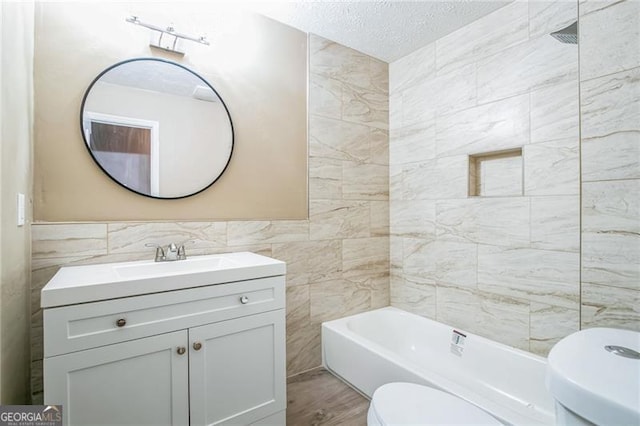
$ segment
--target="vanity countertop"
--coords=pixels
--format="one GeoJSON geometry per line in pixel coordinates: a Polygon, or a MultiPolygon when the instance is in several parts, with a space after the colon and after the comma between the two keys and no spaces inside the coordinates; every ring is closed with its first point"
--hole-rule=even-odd
{"type": "Polygon", "coordinates": [[[202,256],[192,256],[185,260],[169,262],[139,261],[62,267],[41,291],[41,308],[47,308],[162,292],[254,279],[263,277],[284,275],[286,271],[286,263],[268,257],[248,252],[202,256]]]}

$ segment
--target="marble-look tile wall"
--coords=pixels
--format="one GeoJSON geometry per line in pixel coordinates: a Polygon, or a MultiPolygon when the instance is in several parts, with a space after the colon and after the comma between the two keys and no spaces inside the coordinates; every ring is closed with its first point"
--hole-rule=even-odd
{"type": "Polygon", "coordinates": [[[640,2],[632,0],[614,2],[608,1],[581,0],[579,4],[580,18],[580,68],[582,147],[582,305],[581,323],[583,327],[607,326],[640,330],[640,11],[640,2]]]}
{"type": "Polygon", "coordinates": [[[577,2],[516,1],[413,53],[390,65],[390,192],[391,301],[393,305],[544,356],[556,341],[579,328],[580,290],[580,195],[578,46],[558,42],[548,34],[577,20],[577,2]],[[522,148],[521,172],[514,173],[512,162],[500,162],[482,172],[491,186],[484,197],[469,196],[469,156],[522,148]]]}
{"type": "Polygon", "coordinates": [[[167,244],[172,241],[194,240],[187,250],[192,255],[247,250],[273,257],[287,262],[287,373],[291,375],[321,365],[320,322],[389,304],[388,167],[388,64],[311,34],[309,40],[310,60],[309,108],[309,220],[223,222],[39,223],[33,225],[32,282],[32,390],[36,402],[42,399],[42,314],[39,308],[40,290],[61,266],[146,259],[154,256],[145,243],[167,244]]]}

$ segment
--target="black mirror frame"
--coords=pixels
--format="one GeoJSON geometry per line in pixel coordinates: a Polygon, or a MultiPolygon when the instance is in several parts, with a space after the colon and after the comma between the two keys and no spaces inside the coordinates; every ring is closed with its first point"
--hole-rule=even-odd
{"type": "Polygon", "coordinates": [[[106,68],[96,76],[86,90],[80,108],[80,131],[85,147],[93,160],[104,173],[113,181],[127,190],[146,197],[158,200],[175,200],[190,197],[201,193],[209,188],[220,179],[229,166],[233,153],[235,141],[235,135],[233,123],[230,113],[223,99],[208,81],[194,71],[178,63],[160,58],[150,57],[143,57],[139,58],[133,58],[116,63],[106,68]],[[179,67],[187,71],[197,77],[207,85],[216,95],[220,101],[228,117],[231,130],[231,149],[229,153],[229,157],[223,169],[213,180],[210,184],[192,193],[186,195],[175,197],[162,197],[140,192],[126,186],[115,178],[104,168],[93,154],[90,148],[89,141],[87,141],[85,136],[83,119],[85,103],[93,87],[100,79],[104,74],[117,67],[129,63],[139,61],[154,61],[161,62],[179,67]]]}

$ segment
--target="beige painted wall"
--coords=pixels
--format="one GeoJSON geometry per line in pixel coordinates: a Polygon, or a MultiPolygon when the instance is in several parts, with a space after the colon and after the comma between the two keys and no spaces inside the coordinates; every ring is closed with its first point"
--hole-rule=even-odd
{"type": "Polygon", "coordinates": [[[30,402],[29,398],[30,314],[30,256],[31,238],[29,222],[21,228],[16,226],[16,199],[18,192],[26,195],[27,221],[31,216],[30,202],[32,183],[32,176],[33,72],[33,46],[34,8],[33,2],[1,2],[0,7],[0,53],[0,83],[2,95],[0,105],[0,263],[0,404],[26,404],[30,402]]]}
{"type": "Polygon", "coordinates": [[[320,322],[383,306],[389,304],[388,183],[388,64],[316,36],[309,38],[310,51],[309,96],[309,191],[310,215],[308,220],[167,222],[38,223],[33,225],[32,303],[34,307],[32,329],[32,389],[35,401],[42,401],[42,316],[40,310],[40,290],[61,266],[145,259],[153,258],[154,250],[144,247],[146,243],[168,244],[172,241],[195,241],[186,247],[189,255],[243,251],[248,250],[287,261],[286,329],[287,333],[287,374],[292,375],[320,365],[320,322]]]}
{"type": "Polygon", "coordinates": [[[308,217],[307,184],[307,96],[307,46],[305,33],[258,15],[242,13],[203,3],[191,8],[188,4],[126,3],[104,2],[94,3],[43,2],[36,5],[35,86],[35,135],[34,216],[37,221],[154,220],[301,219],[308,217]],[[105,68],[124,59],[151,56],[163,57],[180,63],[199,73],[214,86],[229,108],[235,129],[236,143],[229,168],[217,183],[205,192],[183,200],[154,200],[129,192],[110,180],[94,163],[84,148],[79,126],[79,110],[83,94],[94,77],[105,68]],[[126,23],[124,18],[132,14],[150,22],[173,23],[176,28],[197,34],[207,33],[212,46],[187,43],[187,55],[181,57],[148,48],[149,30],[126,23]]]}

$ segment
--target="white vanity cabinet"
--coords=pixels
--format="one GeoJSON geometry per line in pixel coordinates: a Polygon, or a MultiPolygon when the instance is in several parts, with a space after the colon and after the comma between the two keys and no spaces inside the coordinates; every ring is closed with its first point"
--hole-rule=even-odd
{"type": "Polygon", "coordinates": [[[187,354],[179,355],[175,348],[187,346],[188,331],[178,331],[58,356],[45,358],[45,404],[62,404],[66,424],[79,425],[105,424],[124,425],[189,425],[189,364],[187,354]]]}
{"type": "MultiPolygon", "coordinates": [[[[248,279],[186,288],[177,285],[175,290],[108,298],[58,306],[44,306],[44,404],[62,404],[65,425],[216,425],[285,424],[286,393],[285,384],[285,284],[284,263],[260,256],[260,260],[274,262],[275,267],[247,273],[248,279]]],[[[43,304],[65,297],[59,294],[51,298],[57,282],[53,279],[43,292],[43,304]]],[[[180,282],[181,274],[174,278],[180,282]]]]}
{"type": "Polygon", "coordinates": [[[286,400],[285,384],[278,379],[285,377],[284,353],[284,318],[283,311],[274,311],[225,322],[210,324],[190,329],[189,336],[192,343],[192,352],[189,359],[190,405],[190,417],[192,425],[207,425],[228,423],[235,424],[250,424],[284,409],[286,400]],[[201,349],[196,352],[193,348],[201,344],[201,349]]]}

